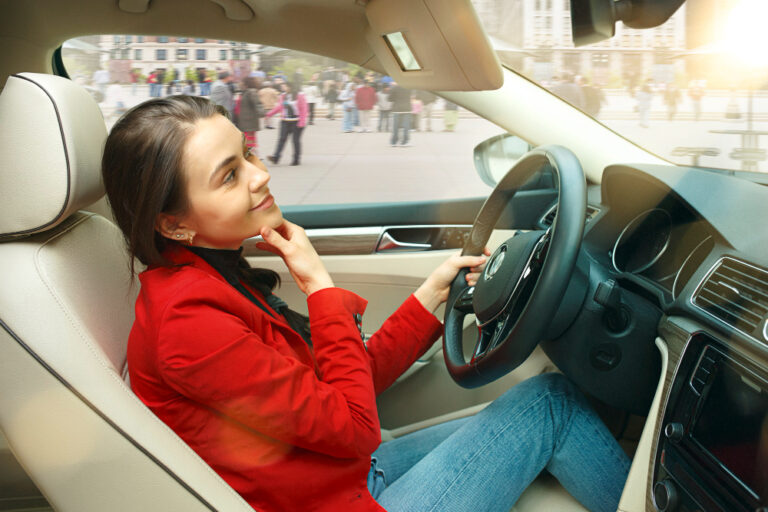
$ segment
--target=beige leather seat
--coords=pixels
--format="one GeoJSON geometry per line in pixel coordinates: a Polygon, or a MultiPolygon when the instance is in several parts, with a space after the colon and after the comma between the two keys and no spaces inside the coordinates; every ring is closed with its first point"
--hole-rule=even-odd
{"type": "Polygon", "coordinates": [[[127,335],[133,320],[133,306],[139,285],[130,281],[127,258],[118,228],[98,215],[79,211],[103,195],[99,166],[106,133],[101,113],[87,92],[70,81],[50,75],[24,74],[9,77],[0,97],[0,425],[15,455],[56,511],[244,511],[253,509],[133,395],[121,376],[125,368],[127,335]]]}

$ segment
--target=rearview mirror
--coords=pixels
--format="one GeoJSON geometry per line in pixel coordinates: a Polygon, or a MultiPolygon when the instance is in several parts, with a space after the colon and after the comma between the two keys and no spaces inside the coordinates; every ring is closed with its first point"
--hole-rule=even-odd
{"type": "Polygon", "coordinates": [[[477,145],[474,149],[474,163],[477,171],[482,181],[492,187],[496,185],[499,181],[511,168],[515,163],[533,147],[517,136],[508,133],[504,133],[490,138],[477,145]]]}
{"type": "Polygon", "coordinates": [[[594,43],[615,36],[615,23],[621,21],[628,27],[637,29],[657,27],[668,20],[682,4],[686,0],[570,0],[571,6],[571,17],[572,39],[576,47],[594,43]]]}

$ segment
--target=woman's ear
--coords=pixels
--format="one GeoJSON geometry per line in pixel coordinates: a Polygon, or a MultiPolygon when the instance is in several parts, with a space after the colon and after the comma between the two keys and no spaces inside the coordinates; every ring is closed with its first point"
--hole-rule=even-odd
{"type": "Polygon", "coordinates": [[[159,213],[156,219],[155,226],[155,230],[165,237],[171,239],[178,241],[180,239],[184,239],[187,235],[185,230],[179,222],[178,217],[165,213],[159,213]]]}

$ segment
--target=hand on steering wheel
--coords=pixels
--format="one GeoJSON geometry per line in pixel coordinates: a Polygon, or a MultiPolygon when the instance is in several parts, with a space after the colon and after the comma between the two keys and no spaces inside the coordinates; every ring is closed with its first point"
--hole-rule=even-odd
{"type": "Polygon", "coordinates": [[[466,284],[464,269],[453,281],[445,312],[444,355],[448,371],[458,384],[470,388],[486,384],[504,375],[518,366],[528,357],[543,336],[565,293],[579,253],[584,226],[586,207],[586,182],[580,163],[572,151],[560,146],[544,146],[531,151],[520,159],[494,189],[478,214],[462,254],[479,254],[485,246],[501,213],[519,188],[536,172],[548,164],[554,171],[559,185],[558,212],[551,228],[546,231],[530,231],[511,238],[499,246],[491,256],[476,285],[471,287],[466,284]],[[466,361],[463,351],[462,334],[464,316],[475,313],[480,333],[470,361],[466,361]]]}

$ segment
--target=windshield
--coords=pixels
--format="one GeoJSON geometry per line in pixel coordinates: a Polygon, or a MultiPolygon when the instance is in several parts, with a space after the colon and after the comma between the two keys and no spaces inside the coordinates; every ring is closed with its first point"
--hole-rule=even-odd
{"type": "Polygon", "coordinates": [[[768,15],[768,3],[764,0],[687,1],[664,25],[650,29],[631,29],[618,22],[614,38],[581,47],[574,47],[571,36],[570,0],[475,0],[474,5],[503,64],[539,84],[637,144],[670,161],[679,164],[767,172],[766,149],[768,143],[768,34],[763,25],[768,15]]]}

